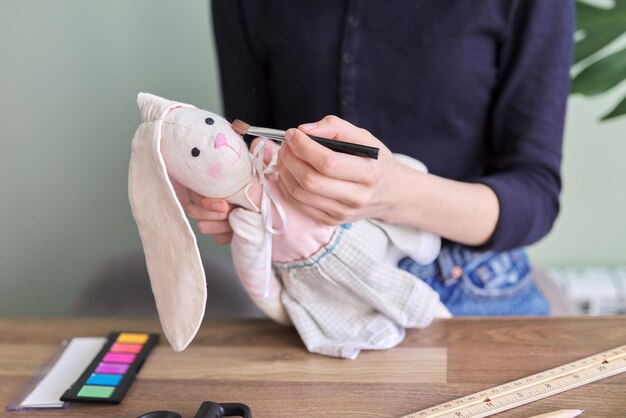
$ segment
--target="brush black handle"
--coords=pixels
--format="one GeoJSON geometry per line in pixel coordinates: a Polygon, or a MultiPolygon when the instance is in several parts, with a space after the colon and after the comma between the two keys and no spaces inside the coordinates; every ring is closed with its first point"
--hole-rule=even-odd
{"type": "Polygon", "coordinates": [[[334,140],[312,136],[308,136],[313,140],[318,143],[333,151],[367,158],[378,159],[379,148],[364,145],[341,141],[334,140]]]}

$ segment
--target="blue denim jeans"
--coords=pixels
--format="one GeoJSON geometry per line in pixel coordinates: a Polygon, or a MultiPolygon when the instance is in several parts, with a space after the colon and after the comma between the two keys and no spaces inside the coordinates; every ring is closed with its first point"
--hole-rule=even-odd
{"type": "Polygon", "coordinates": [[[438,259],[428,265],[420,265],[408,257],[403,259],[397,264],[400,268],[413,274],[425,282],[438,292],[442,301],[454,316],[491,316],[549,315],[550,311],[549,306],[544,297],[534,283],[532,271],[525,251],[520,249],[504,252],[489,251],[485,252],[476,252],[458,244],[449,243],[443,247],[438,259]]]}

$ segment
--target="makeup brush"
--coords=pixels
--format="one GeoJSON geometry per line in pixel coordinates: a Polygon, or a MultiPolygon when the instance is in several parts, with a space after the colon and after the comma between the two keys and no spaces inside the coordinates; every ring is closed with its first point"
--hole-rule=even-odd
{"type": "MultiPolygon", "coordinates": [[[[334,140],[312,136],[308,136],[313,140],[318,143],[333,151],[367,158],[378,159],[379,148],[347,142],[334,140]]],[[[247,135],[257,136],[279,141],[284,141],[285,137],[285,131],[275,129],[252,126],[240,120],[236,119],[232,124],[233,130],[242,136],[247,135]]]]}

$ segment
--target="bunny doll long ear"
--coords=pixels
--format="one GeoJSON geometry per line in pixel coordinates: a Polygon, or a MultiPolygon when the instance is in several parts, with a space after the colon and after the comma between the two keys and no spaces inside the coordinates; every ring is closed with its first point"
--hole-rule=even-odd
{"type": "Polygon", "coordinates": [[[138,102],[141,109],[143,122],[137,130],[133,139],[129,173],[129,196],[132,209],[142,241],[152,288],[164,332],[174,350],[181,351],[189,344],[195,335],[203,319],[207,295],[205,275],[195,237],[170,182],[160,150],[162,119],[167,112],[175,107],[193,107],[188,105],[168,101],[156,96],[141,93],[138,97],[138,102]]]}

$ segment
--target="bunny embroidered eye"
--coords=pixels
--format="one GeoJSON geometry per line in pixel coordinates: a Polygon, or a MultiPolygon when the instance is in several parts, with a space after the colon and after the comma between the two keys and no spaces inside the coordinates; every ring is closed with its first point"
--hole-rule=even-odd
{"type": "Polygon", "coordinates": [[[200,154],[200,150],[198,148],[194,147],[191,151],[191,155],[194,157],[198,157],[200,154]]]}
{"type": "Polygon", "coordinates": [[[209,117],[205,119],[205,123],[208,125],[213,125],[214,123],[214,119],[213,119],[209,117]]]}

